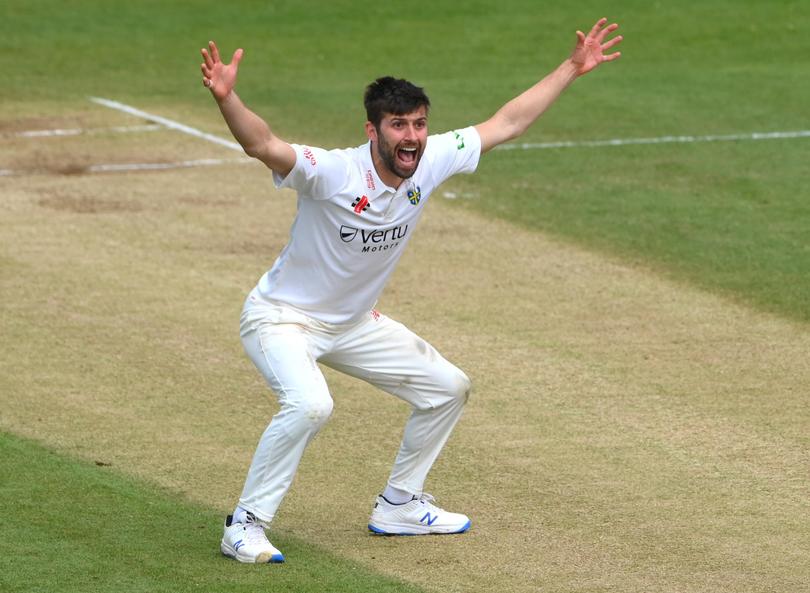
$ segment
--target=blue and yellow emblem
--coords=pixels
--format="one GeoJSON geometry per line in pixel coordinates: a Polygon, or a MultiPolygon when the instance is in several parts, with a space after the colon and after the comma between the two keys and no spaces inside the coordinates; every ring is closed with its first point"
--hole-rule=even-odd
{"type": "Polygon", "coordinates": [[[421,190],[420,186],[414,186],[407,191],[407,195],[409,202],[413,205],[417,205],[421,198],[421,190]]]}

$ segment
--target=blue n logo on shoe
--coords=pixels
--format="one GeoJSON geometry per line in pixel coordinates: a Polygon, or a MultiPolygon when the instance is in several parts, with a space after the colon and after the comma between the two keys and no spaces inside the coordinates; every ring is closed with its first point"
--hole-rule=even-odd
{"type": "Polygon", "coordinates": [[[238,540],[238,541],[234,543],[234,550],[237,551],[243,546],[245,545],[243,541],[244,540],[238,540]]]}
{"type": "Polygon", "coordinates": [[[438,519],[438,515],[431,515],[430,512],[426,512],[425,514],[420,520],[421,523],[425,523],[429,526],[433,526],[431,525],[438,519]]]}

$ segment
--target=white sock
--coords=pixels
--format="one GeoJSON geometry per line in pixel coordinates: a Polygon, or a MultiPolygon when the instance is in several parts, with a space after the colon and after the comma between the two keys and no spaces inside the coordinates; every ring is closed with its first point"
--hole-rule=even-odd
{"type": "Polygon", "coordinates": [[[233,512],[233,516],[232,523],[245,523],[248,511],[241,506],[237,506],[233,512]]]}
{"type": "Polygon", "coordinates": [[[414,497],[412,493],[387,485],[382,495],[389,503],[396,505],[404,504],[411,501],[414,497]]]}

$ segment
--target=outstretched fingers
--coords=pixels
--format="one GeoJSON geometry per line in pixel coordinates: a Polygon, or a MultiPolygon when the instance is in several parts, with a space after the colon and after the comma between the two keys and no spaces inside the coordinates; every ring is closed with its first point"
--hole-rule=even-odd
{"type": "Polygon", "coordinates": [[[214,41],[209,41],[209,49],[214,62],[219,62],[221,61],[219,51],[214,41]]]}
{"type": "Polygon", "coordinates": [[[596,35],[596,39],[600,44],[603,43],[606,37],[618,29],[619,25],[615,23],[613,23],[604,28],[596,35]]]}
{"type": "Polygon", "coordinates": [[[230,64],[223,63],[218,46],[212,41],[208,41],[208,47],[200,49],[203,60],[200,66],[203,77],[202,82],[205,87],[210,89],[218,99],[225,97],[233,88],[236,82],[238,66],[245,52],[240,48],[234,51],[230,64]]]}
{"type": "Polygon", "coordinates": [[[204,61],[200,66],[201,72],[203,76],[203,85],[207,87],[211,86],[211,78],[212,74],[213,62],[211,58],[206,49],[201,49],[201,53],[203,57],[204,61]]]}
{"type": "Polygon", "coordinates": [[[608,19],[603,17],[596,22],[586,35],[582,31],[576,30],[577,44],[571,55],[571,61],[576,67],[578,76],[586,74],[604,62],[612,61],[620,57],[620,52],[606,53],[622,41],[623,37],[619,35],[609,38],[620,26],[615,23],[608,24],[608,19]]]}
{"type": "Polygon", "coordinates": [[[599,45],[600,51],[603,52],[602,61],[611,61],[617,59],[622,54],[619,52],[608,54],[603,53],[612,48],[622,41],[623,37],[620,35],[606,41],[605,40],[608,36],[616,31],[620,27],[616,22],[606,26],[607,18],[602,18],[594,25],[588,36],[594,38],[599,45]]]}
{"type": "Polygon", "coordinates": [[[607,18],[603,17],[597,21],[590,31],[588,35],[590,37],[596,37],[600,31],[607,21],[607,18]]]}
{"type": "Polygon", "coordinates": [[[600,46],[603,52],[610,49],[622,41],[623,37],[620,35],[609,40],[600,46]]]}

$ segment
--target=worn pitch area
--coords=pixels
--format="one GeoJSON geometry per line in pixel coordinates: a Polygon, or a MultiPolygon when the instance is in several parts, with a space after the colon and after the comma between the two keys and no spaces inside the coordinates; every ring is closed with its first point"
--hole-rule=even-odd
{"type": "MultiPolygon", "coordinates": [[[[410,326],[471,375],[475,388],[466,413],[430,477],[428,488],[443,506],[470,514],[473,530],[460,537],[380,538],[367,535],[365,526],[373,499],[383,486],[408,412],[402,403],[355,380],[327,371],[336,404],[334,417],[310,447],[274,527],[435,591],[808,591],[810,420],[808,405],[810,335],[807,326],[756,312],[603,256],[449,206],[436,194],[379,308],[410,326]]],[[[87,139],[78,162],[56,144],[20,150],[19,165],[30,168],[29,174],[1,178],[0,287],[3,293],[0,428],[171,488],[189,499],[227,511],[233,507],[256,441],[278,406],[242,352],[237,329],[242,299],[284,244],[295,207],[293,195],[273,190],[268,172],[257,164],[153,173],[85,174],[83,167],[110,148],[87,139]]],[[[160,143],[159,158],[205,150],[188,139],[169,135],[160,143]]]]}

